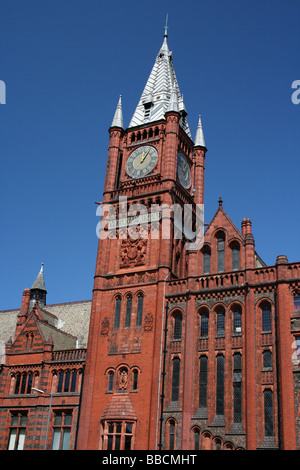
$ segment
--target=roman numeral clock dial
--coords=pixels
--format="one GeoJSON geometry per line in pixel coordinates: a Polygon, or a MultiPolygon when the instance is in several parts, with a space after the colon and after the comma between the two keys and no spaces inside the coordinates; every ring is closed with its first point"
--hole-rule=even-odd
{"type": "Polygon", "coordinates": [[[142,177],[146,175],[153,170],[156,164],[158,159],[158,155],[157,151],[154,147],[150,146],[144,146],[136,149],[131,153],[127,161],[127,173],[133,178],[138,178],[142,177]]]}

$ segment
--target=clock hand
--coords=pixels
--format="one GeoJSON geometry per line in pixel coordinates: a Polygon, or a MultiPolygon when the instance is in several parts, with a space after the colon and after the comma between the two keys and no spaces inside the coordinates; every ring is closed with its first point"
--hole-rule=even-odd
{"type": "Polygon", "coordinates": [[[144,163],[143,162],[147,156],[150,151],[150,149],[145,153],[144,151],[143,155],[144,155],[140,162],[140,163],[144,163]]]}

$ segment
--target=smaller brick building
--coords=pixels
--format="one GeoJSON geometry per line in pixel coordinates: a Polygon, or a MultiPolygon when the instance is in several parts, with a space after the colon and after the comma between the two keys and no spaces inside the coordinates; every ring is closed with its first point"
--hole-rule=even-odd
{"type": "Polygon", "coordinates": [[[89,324],[90,302],[79,302],[46,306],[46,291],[42,267],[31,289],[24,289],[21,309],[0,313],[2,344],[6,343],[3,349],[0,372],[0,449],[29,449],[33,450],[46,449],[74,449],[75,446],[82,380],[86,353],[86,330],[89,324]]]}

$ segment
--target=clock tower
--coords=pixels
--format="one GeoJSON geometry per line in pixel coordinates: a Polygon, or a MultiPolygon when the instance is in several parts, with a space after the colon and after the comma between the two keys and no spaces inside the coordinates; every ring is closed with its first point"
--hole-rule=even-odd
{"type": "Polygon", "coordinates": [[[110,450],[127,449],[159,449],[161,440],[161,403],[163,396],[164,333],[166,312],[166,281],[186,278],[197,272],[197,258],[193,250],[187,250],[187,239],[183,225],[176,215],[174,209],[190,208],[191,219],[195,224],[196,206],[203,204],[204,184],[204,163],[206,150],[200,117],[194,142],[192,138],[187,120],[187,114],[176,76],[165,30],[163,41],[143,92],[127,129],[123,126],[122,101],[120,97],[109,132],[109,145],[102,204],[102,220],[100,226],[89,335],[77,448],[110,450]],[[179,227],[181,236],[175,234],[179,227]]]}

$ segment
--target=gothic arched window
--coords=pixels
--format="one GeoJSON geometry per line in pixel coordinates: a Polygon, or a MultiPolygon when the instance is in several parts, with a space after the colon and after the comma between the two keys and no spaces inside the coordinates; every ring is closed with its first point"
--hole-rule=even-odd
{"type": "Polygon", "coordinates": [[[266,303],[263,304],[261,308],[262,312],[262,331],[266,332],[267,331],[271,331],[271,309],[270,304],[266,302],[266,303]]]}
{"type": "Polygon", "coordinates": [[[239,270],[240,260],[240,246],[238,242],[233,242],[230,247],[231,247],[232,257],[232,270],[239,270]]]}
{"type": "Polygon", "coordinates": [[[115,312],[114,327],[115,331],[117,329],[119,329],[120,321],[121,303],[121,298],[119,295],[116,299],[115,304],[115,312]]]}
{"type": "Polygon", "coordinates": [[[225,260],[225,236],[223,232],[218,232],[217,237],[217,270],[220,274],[220,272],[224,272],[225,260]]]}
{"type": "Polygon", "coordinates": [[[175,316],[174,321],[174,332],[173,339],[176,340],[181,340],[182,328],[182,315],[179,313],[178,312],[175,316]]]}
{"type": "Polygon", "coordinates": [[[125,326],[129,328],[131,323],[131,319],[132,305],[132,296],[130,295],[128,295],[127,300],[126,309],[125,326]]]}
{"type": "Polygon", "coordinates": [[[209,246],[205,246],[202,251],[203,255],[203,274],[206,275],[210,273],[210,265],[211,255],[211,251],[209,246]]]}
{"type": "Polygon", "coordinates": [[[136,326],[139,327],[142,325],[143,305],[144,298],[143,294],[139,294],[138,298],[137,315],[136,322],[136,326]]]}
{"type": "Polygon", "coordinates": [[[179,388],[180,368],[180,359],[177,357],[175,357],[172,362],[172,395],[171,400],[174,401],[178,401],[179,399],[179,388]]]}

